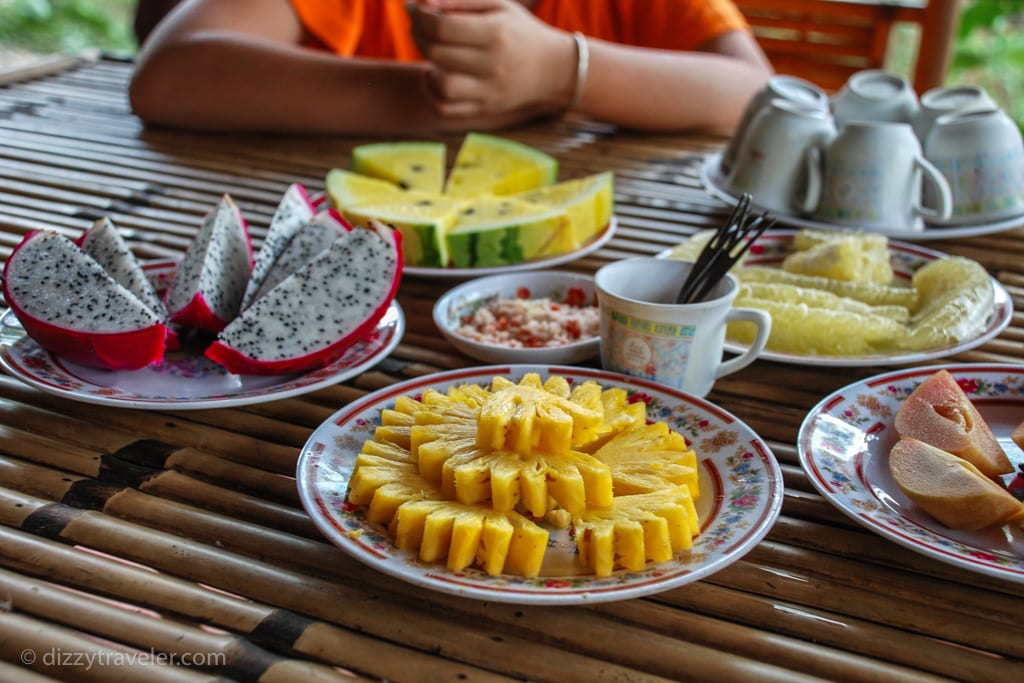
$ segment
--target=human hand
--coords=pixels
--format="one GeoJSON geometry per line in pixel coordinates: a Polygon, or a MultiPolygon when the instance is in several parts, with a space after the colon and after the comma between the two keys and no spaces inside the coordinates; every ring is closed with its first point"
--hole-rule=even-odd
{"type": "Polygon", "coordinates": [[[408,4],[414,38],[423,54],[433,66],[428,82],[430,94],[437,110],[445,116],[469,116],[497,114],[528,108],[555,112],[568,105],[572,97],[576,70],[575,42],[570,34],[556,29],[539,20],[519,2],[512,0],[419,0],[408,4]]]}

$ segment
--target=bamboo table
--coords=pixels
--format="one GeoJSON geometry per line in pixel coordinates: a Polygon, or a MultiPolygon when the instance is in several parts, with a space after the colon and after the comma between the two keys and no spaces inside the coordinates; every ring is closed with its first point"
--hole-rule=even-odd
{"type": "MultiPolygon", "coordinates": [[[[769,442],[785,473],[785,497],[781,515],[765,540],[739,561],[699,582],[643,598],[585,606],[542,607],[482,602],[419,589],[369,569],[324,540],[300,506],[293,477],[298,453],[312,431],[345,403],[404,379],[476,364],[441,340],[430,318],[432,303],[452,282],[407,277],[398,293],[408,321],[405,337],[389,358],[349,381],[303,395],[250,406],[190,411],[149,411],[91,405],[39,391],[0,375],[0,677],[4,681],[77,680],[160,681],[236,680],[293,681],[309,680],[482,681],[838,680],[842,681],[1021,680],[1024,586],[959,569],[905,549],[855,524],[818,494],[800,468],[794,443],[808,409],[834,390],[888,368],[814,368],[761,361],[719,382],[708,399],[738,416],[769,442]]],[[[225,191],[238,201],[259,239],[282,192],[293,181],[321,191],[326,170],[347,164],[354,139],[197,135],[146,129],[127,110],[125,89],[130,63],[102,59],[51,65],[8,76],[0,88],[0,253],[5,258],[26,231],[48,225],[76,235],[103,214],[128,231],[141,258],[180,256],[203,215],[225,191]]],[[[658,253],[701,228],[717,226],[730,209],[701,190],[697,170],[701,156],[724,146],[719,137],[635,135],[584,122],[560,120],[506,132],[559,158],[562,178],[613,169],[619,230],[604,248],[565,267],[590,273],[610,259],[658,253]]],[[[1024,309],[1024,228],[987,236],[944,241],[934,247],[979,260],[1007,287],[1019,311],[1024,309]]],[[[1024,315],[1016,313],[1007,331],[987,344],[943,361],[1024,363],[1024,315]]]]}

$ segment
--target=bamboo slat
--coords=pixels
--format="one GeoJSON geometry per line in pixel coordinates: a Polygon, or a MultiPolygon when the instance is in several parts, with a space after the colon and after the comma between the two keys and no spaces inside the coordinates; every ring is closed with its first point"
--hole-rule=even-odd
{"type": "MultiPolygon", "coordinates": [[[[133,410],[69,400],[0,375],[0,680],[280,681],[377,680],[423,682],[582,681],[1016,681],[1024,659],[1016,628],[1024,608],[1024,584],[998,580],[924,557],[865,529],[820,496],[802,469],[796,441],[806,413],[826,395],[888,367],[822,368],[760,361],[718,382],[708,399],[733,413],[766,440],[780,464],[785,488],[782,513],[764,541],[735,563],[695,583],[637,600],[559,607],[486,602],[424,589],[363,565],[326,541],[300,505],[294,478],[297,458],[311,431],[348,403],[401,381],[474,364],[440,337],[432,322],[432,304],[455,280],[405,276],[397,296],[406,316],[407,332],[391,356],[357,377],[307,394],[255,405],[199,410],[133,410]],[[24,651],[69,653],[96,663],[91,669],[20,659],[24,651]],[[169,666],[165,658],[200,652],[224,659],[211,667],[169,666]],[[109,665],[127,653],[137,656],[122,668],[109,665]]],[[[112,216],[142,258],[177,258],[209,209],[224,191],[237,198],[259,244],[283,189],[297,181],[318,193],[329,168],[346,166],[357,139],[191,134],[143,127],[128,111],[124,90],[131,64],[102,58],[70,61],[0,80],[0,254],[5,257],[27,231],[50,226],[74,236],[102,214],[112,216]]],[[[615,171],[618,232],[606,246],[561,268],[589,274],[612,259],[658,253],[700,230],[717,227],[731,209],[702,190],[699,164],[725,141],[714,136],[633,134],[568,116],[501,133],[556,155],[566,178],[609,169],[615,171]]],[[[1005,285],[1018,309],[1005,332],[983,346],[940,362],[979,360],[1024,364],[1024,226],[1005,232],[927,245],[979,260],[1005,285]]],[[[438,136],[454,153],[458,136],[438,136]]]]}

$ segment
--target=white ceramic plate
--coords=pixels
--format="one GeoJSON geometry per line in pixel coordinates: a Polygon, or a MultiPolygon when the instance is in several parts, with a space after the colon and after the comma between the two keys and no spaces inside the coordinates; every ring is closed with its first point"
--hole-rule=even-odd
{"type": "Polygon", "coordinates": [[[1011,430],[1024,419],[1024,366],[991,364],[961,364],[900,370],[880,375],[847,386],[822,400],[806,417],[799,432],[798,451],[803,468],[818,491],[841,511],[867,528],[903,546],[934,559],[997,578],[1024,583],[1024,530],[1010,525],[971,532],[955,531],[942,526],[910,501],[893,482],[888,470],[888,453],[898,438],[892,423],[900,404],[918,385],[943,366],[950,371],[992,429],[1016,467],[1024,463],[1024,454],[1010,439],[1011,430]]]}
{"type": "Polygon", "coordinates": [[[427,276],[449,278],[470,278],[496,274],[518,272],[548,268],[569,263],[595,251],[607,244],[614,234],[617,228],[617,219],[613,216],[607,226],[594,238],[578,249],[567,253],[501,266],[474,268],[442,268],[407,266],[403,267],[403,275],[418,276],[427,276]]]}
{"type": "Polygon", "coordinates": [[[476,341],[455,332],[464,316],[470,315],[490,297],[516,298],[519,288],[528,288],[530,298],[549,298],[555,301],[564,301],[568,288],[576,288],[582,291],[586,304],[597,305],[593,276],[563,271],[534,271],[527,273],[503,274],[474,279],[454,287],[437,300],[433,310],[433,321],[449,341],[458,349],[467,355],[485,363],[574,364],[598,355],[601,340],[596,336],[560,346],[519,348],[512,348],[476,341]]]}
{"type": "MultiPolygon", "coordinates": [[[[1024,214],[1008,218],[968,225],[952,226],[943,226],[925,223],[923,229],[915,232],[874,230],[870,228],[863,228],[903,240],[920,241],[951,239],[989,234],[1024,227],[1024,214]]],[[[731,205],[736,205],[739,198],[725,188],[720,171],[721,152],[706,155],[700,168],[700,180],[710,195],[731,205]]],[[[778,223],[798,228],[828,229],[856,229],[856,226],[849,226],[817,221],[797,216],[781,214],[772,210],[771,214],[777,218],[778,223]]],[[[752,201],[750,206],[759,213],[764,209],[752,201]]]]}
{"type": "MultiPolygon", "coordinates": [[[[131,408],[181,410],[232,407],[265,402],[307,393],[351,378],[375,365],[391,353],[403,336],[405,328],[404,313],[396,300],[392,305],[373,333],[353,346],[338,360],[324,368],[295,375],[256,376],[232,374],[197,351],[186,349],[168,353],[160,364],[133,371],[108,371],[91,368],[67,361],[51,354],[26,335],[19,321],[10,308],[0,316],[0,364],[8,373],[29,385],[49,393],[85,402],[131,408]]],[[[172,278],[176,265],[172,261],[146,265],[147,274],[157,282],[158,290],[172,278]]]]}
{"type": "Polygon", "coordinates": [[[783,483],[779,465],[765,442],[733,415],[701,399],[649,382],[603,371],[560,366],[515,365],[472,368],[426,376],[381,390],[343,408],[315,430],[300,453],[297,469],[298,489],[303,505],[321,532],[347,553],[371,567],[409,583],[442,592],[492,601],[531,604],[580,604],[634,598],[698,581],[736,561],[764,538],[776,520],[782,505],[783,483]],[[663,421],[687,438],[700,458],[701,495],[696,504],[703,526],[691,549],[677,554],[673,561],[651,565],[642,572],[619,571],[604,579],[587,573],[576,563],[574,546],[567,531],[552,532],[540,577],[532,579],[509,575],[491,576],[479,570],[448,571],[443,564],[422,563],[415,554],[396,549],[383,529],[367,522],[361,510],[346,503],[347,489],[357,453],[379,423],[381,410],[393,406],[397,396],[418,396],[426,387],[444,392],[448,386],[471,383],[487,384],[497,374],[516,381],[528,372],[563,375],[573,382],[595,380],[605,387],[623,387],[633,399],[647,402],[649,419],[663,421]]]}
{"type": "MultiPolygon", "coordinates": [[[[859,367],[919,363],[943,358],[980,346],[1000,334],[1011,322],[1013,311],[1013,301],[1005,287],[997,280],[992,278],[995,308],[985,327],[973,337],[957,344],[920,351],[893,352],[884,354],[849,356],[811,356],[765,350],[759,357],[766,360],[803,365],[842,367],[859,367]]],[[[744,261],[745,265],[778,266],[790,250],[796,230],[768,230],[751,247],[744,261]]],[[[909,283],[914,272],[927,263],[947,256],[940,252],[921,246],[889,240],[891,262],[897,281],[909,283]]],[[[733,353],[740,353],[748,347],[726,340],[725,349],[733,353]]],[[[659,253],[658,257],[669,258],[672,249],[659,253]]]]}

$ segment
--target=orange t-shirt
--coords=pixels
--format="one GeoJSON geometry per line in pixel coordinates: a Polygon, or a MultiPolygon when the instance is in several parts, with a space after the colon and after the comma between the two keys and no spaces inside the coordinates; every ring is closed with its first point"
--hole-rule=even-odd
{"type": "MultiPolygon", "coordinates": [[[[749,30],[748,24],[731,0],[540,0],[533,9],[534,14],[548,24],[567,31],[579,31],[588,36],[624,44],[663,49],[694,50],[711,39],[732,30],[749,30]]],[[[411,37],[409,21],[404,0],[290,0],[305,28],[326,47],[339,55],[396,59],[403,62],[422,59],[411,37]]]]}

